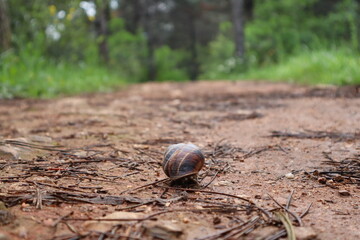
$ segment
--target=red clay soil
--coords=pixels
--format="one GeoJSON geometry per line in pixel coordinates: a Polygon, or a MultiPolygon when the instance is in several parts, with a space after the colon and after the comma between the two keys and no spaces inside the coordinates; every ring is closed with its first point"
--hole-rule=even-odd
{"type": "Polygon", "coordinates": [[[47,100],[0,100],[0,133],[2,146],[0,152],[0,239],[278,239],[276,232],[284,239],[294,230],[298,239],[360,239],[359,181],[360,149],[360,89],[355,87],[333,88],[326,87],[312,88],[285,84],[219,81],[215,82],[145,84],[135,85],[113,93],[87,95],[47,100]],[[124,192],[166,177],[161,167],[164,152],[169,145],[182,142],[192,142],[202,149],[206,158],[206,165],[199,175],[202,187],[215,177],[212,183],[201,191],[168,189],[169,183],[160,183],[134,191],[124,192]],[[301,220],[303,227],[299,227],[299,219],[311,203],[309,211],[301,220]],[[103,217],[113,220],[97,222],[85,221],[103,217]],[[290,198],[291,202],[287,213],[285,205],[290,198]],[[18,146],[25,142],[27,146],[18,146]]]}

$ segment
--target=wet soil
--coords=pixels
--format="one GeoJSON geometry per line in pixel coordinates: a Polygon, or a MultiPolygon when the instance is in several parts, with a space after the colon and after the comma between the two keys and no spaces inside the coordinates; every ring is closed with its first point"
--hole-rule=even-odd
{"type": "MultiPolygon", "coordinates": [[[[303,225],[314,231],[317,239],[360,239],[360,195],[359,172],[352,170],[347,175],[341,170],[332,180],[332,175],[320,175],[325,171],[331,171],[343,161],[353,160],[353,166],[360,163],[360,92],[358,87],[322,87],[314,88],[284,84],[253,82],[216,82],[179,83],[153,83],[136,85],[111,93],[94,94],[46,100],[17,99],[0,101],[0,135],[3,141],[9,139],[36,144],[23,148],[7,142],[2,144],[13,154],[0,156],[0,200],[4,206],[0,211],[0,239],[222,239],[266,239],[285,227],[280,221],[266,218],[259,208],[272,213],[279,207],[271,197],[282,205],[286,204],[293,191],[290,208],[293,213],[300,215],[312,204],[307,215],[302,218],[303,225]],[[168,183],[161,183],[134,191],[127,191],[166,177],[161,168],[163,153],[169,145],[181,142],[192,142],[201,148],[206,158],[206,165],[199,175],[204,185],[215,177],[213,182],[202,190],[233,195],[248,199],[250,203],[234,197],[204,192],[167,189],[168,183]],[[238,225],[248,224],[258,216],[262,219],[238,235],[211,237],[211,235],[238,225]],[[87,219],[96,219],[123,211],[127,220],[108,222],[111,227],[88,223],[87,219]],[[163,211],[161,215],[149,219],[145,217],[163,211]],[[133,214],[141,220],[131,221],[133,214]],[[42,145],[45,149],[34,149],[42,145]],[[159,226],[166,227],[158,231],[159,226]]],[[[302,239],[315,239],[310,235],[302,239]]]]}

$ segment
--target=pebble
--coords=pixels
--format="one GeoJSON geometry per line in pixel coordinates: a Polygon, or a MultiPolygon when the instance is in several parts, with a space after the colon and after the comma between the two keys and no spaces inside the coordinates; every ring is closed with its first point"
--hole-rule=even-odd
{"type": "Polygon", "coordinates": [[[213,224],[216,225],[221,223],[221,219],[219,217],[215,217],[213,220],[213,224]]]}
{"type": "Polygon", "coordinates": [[[350,192],[346,190],[339,190],[338,193],[342,196],[350,196],[350,192]]]}
{"type": "Polygon", "coordinates": [[[224,180],[225,181],[220,181],[214,184],[216,186],[227,186],[231,185],[231,182],[224,180]]]}
{"type": "Polygon", "coordinates": [[[319,177],[317,180],[319,183],[324,184],[328,181],[327,180],[325,177],[319,177]]]}
{"type": "Polygon", "coordinates": [[[294,179],[295,177],[293,173],[288,173],[284,175],[286,176],[285,177],[289,179],[294,179]]]}
{"type": "Polygon", "coordinates": [[[6,235],[2,233],[0,233],[0,240],[10,240],[10,238],[6,235]]]}
{"type": "Polygon", "coordinates": [[[182,219],[183,223],[189,223],[190,222],[189,218],[184,218],[182,219]]]}

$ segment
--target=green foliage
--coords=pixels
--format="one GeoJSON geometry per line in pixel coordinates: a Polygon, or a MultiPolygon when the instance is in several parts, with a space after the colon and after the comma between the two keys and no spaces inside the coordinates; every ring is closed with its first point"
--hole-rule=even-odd
{"type": "Polygon", "coordinates": [[[82,9],[76,9],[70,6],[64,9],[65,15],[64,19],[59,19],[52,16],[45,31],[47,32],[46,41],[46,49],[45,56],[48,58],[61,61],[65,61],[73,63],[86,62],[95,64],[99,63],[98,48],[98,43],[95,35],[91,31],[91,23],[87,18],[82,9]],[[56,38],[56,34],[60,35],[59,39],[56,38]]]}
{"type": "Polygon", "coordinates": [[[316,83],[349,84],[359,83],[359,57],[356,53],[359,49],[359,32],[360,20],[358,14],[359,6],[355,0],[340,1],[336,4],[321,6],[325,1],[315,0],[306,0],[302,1],[290,0],[279,0],[275,1],[257,0],[255,6],[253,19],[247,22],[245,30],[246,62],[239,62],[233,57],[234,45],[231,33],[232,29],[231,24],[226,22],[222,24],[221,29],[216,39],[203,49],[202,69],[203,73],[202,78],[208,79],[247,78],[284,80],[307,83],[316,83]]]}
{"type": "MultiPolygon", "coordinates": [[[[134,1],[127,1],[128,9],[117,10],[111,9],[109,13],[108,33],[104,35],[99,29],[99,19],[100,5],[109,1],[92,1],[70,0],[66,1],[12,0],[8,2],[12,36],[12,50],[0,54],[0,97],[50,97],[62,94],[72,94],[97,90],[107,90],[124,82],[131,83],[146,80],[150,44],[154,47],[154,57],[156,68],[156,80],[161,81],[172,80],[177,81],[186,80],[200,64],[201,79],[250,78],[280,80],[306,83],[359,84],[360,18],[359,1],[353,0],[332,1],[320,0],[258,0],[254,1],[253,17],[246,20],[245,35],[246,57],[242,60],[234,58],[235,47],[232,34],[233,30],[228,12],[217,13],[205,11],[196,18],[198,53],[191,52],[190,46],[189,29],[184,23],[183,15],[174,12],[190,6],[197,11],[204,11],[198,7],[199,1],[187,0],[188,4],[176,4],[168,17],[165,12],[152,15],[153,42],[149,43],[146,34],[141,27],[141,13],[134,1]],[[110,62],[100,61],[99,46],[106,39],[110,62]],[[97,15],[88,16],[83,4],[97,4],[97,15]],[[201,19],[203,15],[212,16],[212,25],[207,26],[201,19]],[[214,27],[220,25],[218,35],[214,37],[214,27]],[[126,18],[134,21],[125,23],[126,16],[125,12],[131,16],[126,18]],[[192,59],[197,54],[199,59],[192,59]],[[122,14],[123,19],[117,15],[122,14]]],[[[216,5],[216,1],[208,1],[216,5]]],[[[168,4],[168,0],[161,3],[168,4]]]]}
{"type": "Polygon", "coordinates": [[[0,54],[0,98],[7,97],[40,97],[44,98],[67,94],[109,90],[115,86],[120,86],[125,83],[123,75],[120,71],[111,70],[99,64],[97,40],[92,30],[92,22],[86,15],[83,9],[79,8],[80,1],[76,0],[70,1],[58,2],[54,5],[48,5],[39,0],[30,1],[16,0],[8,2],[11,17],[13,36],[13,49],[0,54]],[[62,18],[56,17],[59,12],[63,14],[62,18]]]}
{"type": "Polygon", "coordinates": [[[19,56],[10,51],[0,55],[0,98],[23,97],[39,97],[44,98],[53,97],[64,94],[74,94],[86,92],[103,91],[111,90],[115,86],[122,86],[126,82],[118,76],[120,75],[111,72],[105,68],[97,65],[77,64],[71,64],[63,62],[58,63],[49,61],[43,57],[38,57],[36,54],[32,55],[33,51],[29,52],[25,51],[19,56]]]}
{"type": "Polygon", "coordinates": [[[230,22],[223,22],[220,26],[220,31],[215,40],[210,43],[207,47],[201,49],[201,55],[202,69],[200,70],[204,73],[200,77],[204,79],[218,79],[225,78],[235,70],[236,66],[236,60],[234,56],[235,45],[229,33],[230,30],[231,32],[232,26],[230,22]]]}
{"type": "Polygon", "coordinates": [[[130,79],[135,79],[129,81],[139,81],[145,78],[146,70],[145,66],[147,62],[145,62],[147,51],[145,38],[141,33],[133,34],[125,29],[125,25],[123,19],[119,18],[111,19],[110,25],[110,29],[112,33],[109,37],[108,40],[110,52],[110,64],[113,69],[117,71],[126,75],[130,79]]]}
{"type": "MultiPolygon", "coordinates": [[[[120,18],[111,19],[110,29],[113,34],[109,36],[108,40],[110,51],[110,63],[111,67],[126,75],[130,79],[134,79],[133,82],[145,80],[146,76],[146,69],[147,49],[145,36],[139,31],[138,33],[134,34],[126,30],[124,20],[120,18]]],[[[155,49],[155,58],[157,74],[157,81],[173,80],[178,81],[187,79],[186,70],[181,67],[182,62],[187,58],[185,51],[169,49],[168,45],[155,49]]]]}
{"type": "Polygon", "coordinates": [[[291,57],[287,60],[273,65],[262,68],[254,68],[243,74],[236,74],[231,77],[235,79],[248,79],[269,80],[284,81],[308,84],[333,84],[337,85],[352,84],[360,84],[360,55],[353,52],[349,49],[342,49],[338,50],[335,49],[331,50],[307,51],[291,57]]]}
{"type": "Polygon", "coordinates": [[[179,50],[172,50],[167,46],[163,46],[155,50],[155,55],[157,70],[158,71],[157,78],[158,81],[164,81],[168,80],[175,81],[180,81],[187,80],[188,76],[186,71],[187,70],[181,67],[181,63],[184,62],[187,57],[186,52],[179,50]]]}
{"type": "Polygon", "coordinates": [[[326,47],[337,46],[349,42],[350,36],[349,34],[350,30],[349,19],[354,23],[354,19],[348,18],[355,13],[350,12],[351,4],[355,1],[346,1],[338,5],[334,6],[334,10],[321,14],[315,12],[319,1],[313,0],[295,1],[297,0],[289,0],[267,1],[263,0],[257,2],[254,15],[254,20],[248,23],[246,27],[246,45],[249,57],[256,63],[262,65],[280,61],[292,54],[296,54],[306,49],[317,49],[326,47]]]}

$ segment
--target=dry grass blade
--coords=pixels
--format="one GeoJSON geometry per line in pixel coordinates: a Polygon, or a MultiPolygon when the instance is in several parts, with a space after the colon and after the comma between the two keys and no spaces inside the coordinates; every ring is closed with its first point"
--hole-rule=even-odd
{"type": "Polygon", "coordinates": [[[360,185],[360,154],[356,153],[358,154],[354,154],[354,156],[346,158],[340,161],[332,161],[330,160],[322,162],[326,165],[333,166],[329,169],[323,170],[324,171],[319,171],[315,170],[313,173],[315,176],[315,172],[324,177],[328,180],[332,180],[335,182],[340,182],[344,184],[356,184],[360,185]]]}
{"type": "Polygon", "coordinates": [[[278,137],[287,138],[306,139],[322,139],[327,138],[334,139],[340,141],[351,141],[360,139],[360,134],[359,132],[351,133],[329,132],[325,131],[311,131],[309,130],[305,132],[296,132],[298,133],[290,132],[276,131],[272,131],[270,136],[268,137],[278,137]]]}
{"type": "Polygon", "coordinates": [[[195,192],[199,192],[211,194],[220,195],[226,196],[239,199],[247,202],[253,205],[255,205],[255,203],[249,199],[242,197],[230,194],[219,192],[203,190],[199,189],[182,188],[176,187],[174,187],[160,186],[167,189],[181,190],[184,191],[195,192]]]}
{"type": "Polygon", "coordinates": [[[236,236],[239,237],[245,234],[249,234],[252,230],[254,230],[255,225],[260,221],[260,218],[259,217],[255,217],[249,221],[243,228],[237,230],[232,233],[229,234],[223,238],[222,239],[222,240],[226,240],[236,236]]]}
{"type": "Polygon", "coordinates": [[[217,171],[214,175],[212,179],[206,184],[202,186],[201,185],[201,189],[205,189],[207,187],[216,179],[217,175],[223,171],[224,171],[225,168],[229,166],[229,165],[227,162],[221,169],[217,170],[217,171]]]}
{"type": "Polygon", "coordinates": [[[159,183],[166,182],[166,181],[170,181],[172,179],[168,178],[163,178],[165,179],[162,179],[152,182],[148,184],[143,185],[135,188],[130,189],[120,192],[120,196],[121,195],[125,193],[128,193],[133,192],[140,189],[155,185],[159,183]]]}
{"type": "MultiPolygon", "coordinates": [[[[264,240],[275,240],[280,238],[287,235],[285,234],[287,233],[285,229],[283,229],[279,231],[272,235],[265,238],[264,240]]],[[[307,215],[312,205],[312,202],[300,216],[300,218],[302,218],[307,215]]]]}
{"type": "Polygon", "coordinates": [[[277,145],[270,145],[268,146],[262,147],[258,149],[253,150],[247,153],[240,157],[243,161],[244,160],[248,158],[261,153],[265,151],[281,151],[286,152],[281,146],[277,145]]]}
{"type": "Polygon", "coordinates": [[[278,211],[274,213],[278,217],[285,227],[287,233],[288,239],[289,240],[296,240],[296,238],[294,228],[292,224],[292,222],[289,217],[287,213],[282,211],[278,211]]]}
{"type": "Polygon", "coordinates": [[[125,221],[123,222],[132,221],[138,221],[138,222],[142,221],[151,220],[155,218],[157,216],[169,213],[176,212],[192,212],[196,213],[203,212],[211,212],[209,213],[218,212],[228,212],[226,213],[241,211],[236,208],[228,208],[220,207],[222,208],[218,208],[198,209],[172,209],[158,212],[154,213],[142,218],[92,218],[94,219],[88,218],[64,218],[63,221],[90,221],[88,220],[95,221],[111,222],[114,221],[125,221]]]}
{"type": "MultiPolygon", "coordinates": [[[[299,226],[302,226],[303,224],[301,218],[297,215],[291,211],[287,208],[283,206],[275,199],[269,194],[268,195],[279,207],[283,209],[296,219],[296,220],[299,224],[299,226]]],[[[291,198],[289,197],[288,203],[291,198]]],[[[289,195],[292,196],[292,195],[293,194],[289,195]]]]}
{"type": "Polygon", "coordinates": [[[275,240],[280,238],[284,236],[286,236],[287,233],[285,229],[283,229],[270,236],[264,239],[265,240],[275,240]]]}
{"type": "Polygon", "coordinates": [[[288,209],[289,209],[292,199],[293,193],[294,195],[294,191],[293,189],[287,201],[285,208],[288,209]]]}
{"type": "Polygon", "coordinates": [[[14,140],[3,140],[5,141],[0,141],[0,145],[8,144],[11,145],[22,147],[32,148],[37,149],[51,151],[65,152],[68,151],[64,149],[63,150],[61,146],[52,146],[37,144],[20,141],[14,140]]]}
{"type": "Polygon", "coordinates": [[[202,238],[198,238],[195,240],[211,240],[220,239],[224,240],[228,239],[245,231],[256,224],[260,219],[259,215],[255,217],[246,222],[235,226],[224,230],[212,235],[206,236],[202,238]],[[232,233],[231,232],[235,230],[237,230],[236,232],[232,233]],[[224,236],[224,238],[220,238],[223,236],[224,236]]]}
{"type": "Polygon", "coordinates": [[[300,215],[300,218],[302,218],[308,214],[310,209],[312,205],[312,203],[310,203],[306,210],[300,215]]]}

